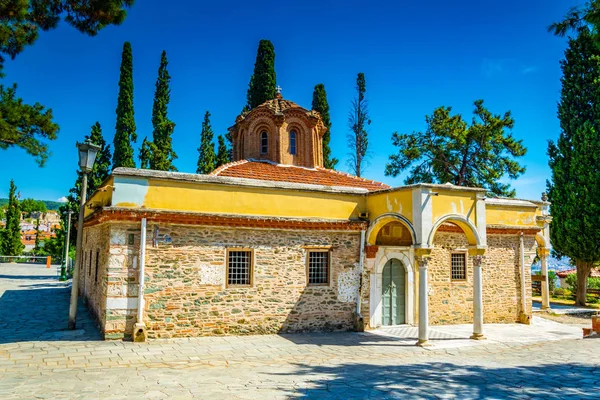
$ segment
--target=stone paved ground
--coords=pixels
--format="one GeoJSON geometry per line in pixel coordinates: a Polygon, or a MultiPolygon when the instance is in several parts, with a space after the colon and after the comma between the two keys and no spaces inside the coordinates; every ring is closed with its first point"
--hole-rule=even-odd
{"type": "Polygon", "coordinates": [[[64,331],[68,300],[68,287],[47,277],[47,272],[40,267],[7,266],[3,264],[0,268],[0,399],[32,398],[119,399],[201,398],[214,399],[328,398],[350,399],[383,398],[600,398],[600,340],[555,340],[548,342],[523,342],[491,340],[471,347],[421,349],[404,339],[391,336],[349,333],[205,338],[151,342],[147,344],[99,341],[87,314],[80,308],[80,320],[84,322],[75,337],[64,331]]]}

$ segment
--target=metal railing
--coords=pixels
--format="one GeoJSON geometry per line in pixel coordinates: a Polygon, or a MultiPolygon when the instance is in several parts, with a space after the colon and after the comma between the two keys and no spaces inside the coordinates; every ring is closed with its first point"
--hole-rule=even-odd
{"type": "Polygon", "coordinates": [[[52,261],[51,257],[47,256],[31,256],[27,255],[13,256],[6,256],[0,255],[0,263],[15,263],[38,264],[47,264],[50,257],[50,264],[52,261]]]}

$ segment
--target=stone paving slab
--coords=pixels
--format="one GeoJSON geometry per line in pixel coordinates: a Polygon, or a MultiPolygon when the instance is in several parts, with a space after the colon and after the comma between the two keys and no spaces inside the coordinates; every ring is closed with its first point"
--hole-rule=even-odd
{"type": "MultiPolygon", "coordinates": [[[[600,398],[600,339],[574,339],[565,325],[534,320],[528,331],[514,331],[507,324],[493,329],[486,325],[489,338],[474,345],[449,347],[444,344],[464,341],[471,327],[435,327],[432,337],[439,338],[430,349],[415,347],[413,338],[377,333],[333,333],[224,337],[208,337],[154,341],[149,343],[113,342],[100,341],[84,308],[80,309],[81,334],[70,338],[64,329],[68,299],[68,286],[44,277],[30,280],[0,278],[0,399],[25,399],[38,398],[61,399],[190,399],[276,399],[299,398],[313,399],[484,398],[600,398]],[[36,300],[27,304],[30,312],[24,312],[15,301],[14,291],[33,292],[15,295],[36,300]],[[518,340],[519,334],[537,332],[542,341],[518,340]],[[44,321],[49,325],[35,329],[35,324],[44,321]],[[551,340],[545,340],[544,334],[555,335],[551,340]]],[[[413,336],[412,327],[406,327],[405,336],[413,336]]],[[[44,276],[38,271],[32,271],[32,276],[44,276]]]]}

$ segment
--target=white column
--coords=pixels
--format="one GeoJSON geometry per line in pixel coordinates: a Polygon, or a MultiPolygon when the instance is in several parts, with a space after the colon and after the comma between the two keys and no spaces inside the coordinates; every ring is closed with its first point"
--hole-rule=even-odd
{"type": "Polygon", "coordinates": [[[479,255],[473,256],[473,311],[474,315],[473,326],[473,334],[470,339],[478,340],[485,339],[483,332],[483,308],[482,285],[482,268],[483,256],[479,255]]]}
{"type": "Polygon", "coordinates": [[[418,336],[417,346],[428,346],[428,262],[428,258],[420,256],[416,258],[419,269],[419,313],[418,336]]]}
{"type": "Polygon", "coordinates": [[[547,254],[548,250],[544,248],[540,248],[539,253],[541,262],[542,276],[544,276],[544,280],[542,282],[541,293],[542,291],[542,309],[546,310],[550,310],[549,283],[548,271],[547,260],[547,254]]]}

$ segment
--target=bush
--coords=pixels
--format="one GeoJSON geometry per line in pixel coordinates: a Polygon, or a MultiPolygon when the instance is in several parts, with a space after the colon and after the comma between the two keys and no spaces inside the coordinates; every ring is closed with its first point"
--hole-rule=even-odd
{"type": "MultiPolygon", "coordinates": [[[[574,293],[576,293],[577,289],[577,276],[574,272],[573,274],[569,274],[566,278],[566,282],[570,290],[574,293]]],[[[589,288],[596,289],[600,289],[600,278],[590,278],[592,277],[588,278],[588,282],[587,287],[589,288]]]]}
{"type": "Polygon", "coordinates": [[[557,296],[565,296],[568,291],[570,293],[571,292],[564,288],[556,288],[553,292],[554,295],[557,296]]]}

